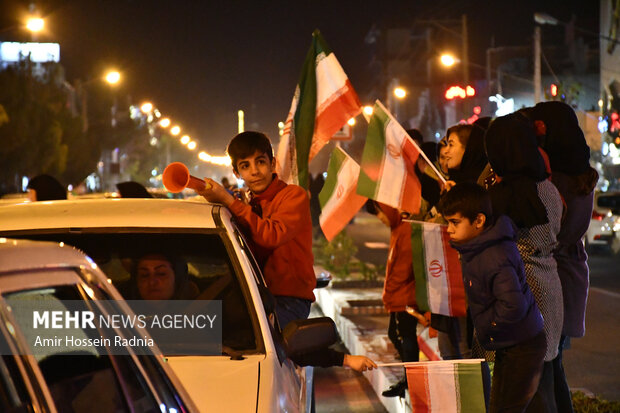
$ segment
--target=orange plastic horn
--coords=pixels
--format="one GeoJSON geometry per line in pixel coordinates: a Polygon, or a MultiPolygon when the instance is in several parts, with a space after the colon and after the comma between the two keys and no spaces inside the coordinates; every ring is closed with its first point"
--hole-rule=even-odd
{"type": "Polygon", "coordinates": [[[188,187],[196,191],[200,191],[212,187],[201,179],[190,175],[188,168],[182,162],[173,162],[168,165],[163,172],[162,179],[163,183],[167,190],[173,193],[177,193],[188,187]]]}

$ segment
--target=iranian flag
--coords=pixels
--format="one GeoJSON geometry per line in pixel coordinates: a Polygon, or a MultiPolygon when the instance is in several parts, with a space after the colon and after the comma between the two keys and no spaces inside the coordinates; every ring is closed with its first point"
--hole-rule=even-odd
{"type": "Polygon", "coordinates": [[[468,359],[466,360],[455,360],[409,363],[405,364],[411,402],[411,409],[413,413],[433,413],[437,412],[446,413],[486,413],[482,373],[482,365],[483,359],[468,359]]]}
{"type": "Polygon", "coordinates": [[[327,240],[330,241],[343,229],[365,203],[367,198],[356,194],[356,188],[360,167],[353,159],[340,148],[336,147],[332,153],[328,166],[327,174],[327,178],[319,195],[319,200],[321,205],[320,226],[327,240]]]}
{"type": "Polygon", "coordinates": [[[346,122],[360,113],[362,108],[359,99],[342,67],[318,30],[314,30],[312,43],[303,66],[302,72],[283,131],[277,154],[277,172],[280,178],[286,182],[308,187],[308,164],[319,151],[346,122]]]}
{"type": "Polygon", "coordinates": [[[362,157],[357,193],[361,195],[396,208],[412,213],[418,213],[421,205],[421,185],[415,173],[414,167],[421,153],[420,149],[401,126],[380,102],[376,101],[368,127],[367,135],[362,157]]]}
{"type": "Polygon", "coordinates": [[[416,285],[416,302],[422,312],[427,311],[448,316],[466,316],[466,305],[461,266],[457,251],[450,246],[446,226],[439,224],[413,221],[411,224],[412,228],[412,243],[413,263],[416,285]]]}

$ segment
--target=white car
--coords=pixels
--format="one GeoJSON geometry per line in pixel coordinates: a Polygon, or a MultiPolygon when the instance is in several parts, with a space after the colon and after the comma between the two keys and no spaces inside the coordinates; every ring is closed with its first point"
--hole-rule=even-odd
{"type": "MultiPolygon", "coordinates": [[[[311,410],[311,368],[298,368],[286,355],[287,343],[282,341],[279,331],[269,322],[276,316],[267,312],[260,296],[265,294],[266,288],[261,272],[241,233],[232,220],[230,212],[224,207],[203,202],[159,199],[94,199],[40,202],[0,207],[0,236],[58,241],[75,246],[89,255],[127,298],[131,298],[127,289],[132,261],[146,252],[156,251],[182,258],[188,265],[190,276],[201,292],[202,298],[222,301],[223,316],[222,335],[222,354],[211,356],[168,356],[168,363],[201,412],[288,412],[307,411],[311,410]]],[[[294,342],[297,347],[290,352],[304,352],[303,346],[314,349],[331,344],[337,336],[323,333],[327,326],[314,323],[299,330],[294,342]]]]}
{"type": "MultiPolygon", "coordinates": [[[[68,352],[66,346],[57,343],[38,348],[34,336],[41,333],[26,321],[33,316],[27,312],[33,303],[40,310],[44,301],[64,310],[67,302],[78,303],[86,309],[100,308],[104,298],[119,299],[125,315],[131,312],[116,290],[92,261],[72,247],[55,243],[0,238],[0,364],[0,412],[134,412],[171,413],[197,410],[181,384],[161,357],[140,354],[120,355],[106,347],[101,350],[89,345],[81,347],[79,352],[68,352]]],[[[78,328],[71,331],[82,337],[92,336],[86,329],[78,328]]],[[[47,330],[48,333],[63,336],[54,330],[47,330]]]]}
{"type": "Polygon", "coordinates": [[[596,249],[611,249],[613,242],[620,232],[620,193],[614,192],[595,192],[592,217],[586,235],[586,246],[591,253],[596,249]]]}

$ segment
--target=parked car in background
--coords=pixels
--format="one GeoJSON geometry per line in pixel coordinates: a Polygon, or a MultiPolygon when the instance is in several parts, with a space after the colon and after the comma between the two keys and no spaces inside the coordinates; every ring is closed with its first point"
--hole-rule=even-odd
{"type": "Polygon", "coordinates": [[[586,233],[586,247],[589,252],[606,251],[611,251],[614,241],[618,242],[620,238],[620,192],[595,192],[593,211],[590,225],[586,233]]]}
{"type": "MultiPolygon", "coordinates": [[[[123,300],[119,294],[93,262],[73,247],[50,242],[38,242],[0,238],[0,350],[0,411],[5,412],[149,412],[153,413],[194,412],[198,411],[169,366],[158,356],[141,354],[119,355],[105,347],[101,350],[91,346],[81,347],[79,352],[69,351],[62,345],[48,345],[34,350],[32,337],[40,332],[24,321],[24,304],[35,301],[38,307],[43,299],[64,310],[65,299],[91,309],[98,308],[103,299],[123,300]]],[[[93,332],[76,327],[78,333],[86,337],[93,337],[93,332]]]]}
{"type": "MultiPolygon", "coordinates": [[[[269,305],[267,289],[260,270],[243,236],[226,208],[208,203],[173,199],[84,199],[10,205],[0,207],[0,236],[55,241],[75,246],[88,254],[126,298],[132,298],[132,264],[146,253],[157,253],[179,258],[187,264],[190,279],[198,289],[198,299],[220,300],[222,304],[222,353],[211,356],[168,356],[168,363],[201,412],[284,412],[311,411],[312,370],[298,367],[287,357],[287,348],[275,323],[276,317],[269,305]]],[[[324,327],[316,323],[300,330],[298,338],[296,352],[303,353],[303,345],[326,346],[332,344],[334,337],[326,337],[322,344],[324,327]]],[[[329,282],[323,274],[321,283],[329,282]]]]}

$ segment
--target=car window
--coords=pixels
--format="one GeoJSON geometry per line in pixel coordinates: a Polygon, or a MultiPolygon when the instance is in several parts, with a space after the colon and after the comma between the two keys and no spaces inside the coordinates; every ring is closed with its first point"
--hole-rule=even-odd
{"type": "Polygon", "coordinates": [[[224,243],[226,232],[215,231],[208,233],[171,232],[167,233],[155,232],[142,233],[116,229],[100,232],[90,232],[31,234],[22,235],[31,239],[61,241],[80,249],[92,258],[109,278],[125,299],[134,300],[142,299],[137,289],[136,278],[138,274],[136,266],[140,259],[148,254],[160,254],[186,266],[189,282],[184,285],[183,294],[174,298],[181,299],[222,300],[222,348],[244,353],[255,353],[263,348],[255,313],[251,310],[253,306],[245,277],[239,265],[235,266],[229,256],[229,250],[224,243]]]}
{"type": "MultiPolygon", "coordinates": [[[[127,412],[140,411],[156,413],[160,411],[160,406],[132,358],[128,356],[113,356],[106,353],[99,347],[84,345],[73,347],[60,339],[56,345],[49,345],[37,348],[30,348],[46,382],[58,411],[79,413],[106,412],[127,412]]],[[[52,303],[52,308],[64,311],[70,310],[63,303],[67,301],[82,302],[84,311],[88,308],[82,294],[75,284],[6,294],[3,296],[11,308],[18,326],[28,343],[36,343],[37,336],[43,335],[41,330],[33,329],[19,320],[32,315],[28,310],[32,304],[44,300],[48,303],[52,303]]],[[[74,326],[71,332],[73,339],[98,339],[102,333],[74,326]]],[[[54,335],[53,329],[48,329],[44,334],[54,335]]]]}
{"type": "MultiPolygon", "coordinates": [[[[0,411],[9,413],[28,412],[33,411],[31,400],[22,377],[21,372],[13,355],[4,354],[0,356],[0,411]]],[[[4,336],[0,334],[0,348],[9,348],[4,336]]]]}
{"type": "Polygon", "coordinates": [[[598,207],[611,208],[614,212],[620,210],[620,194],[615,194],[613,195],[600,195],[597,200],[598,207]]]}

